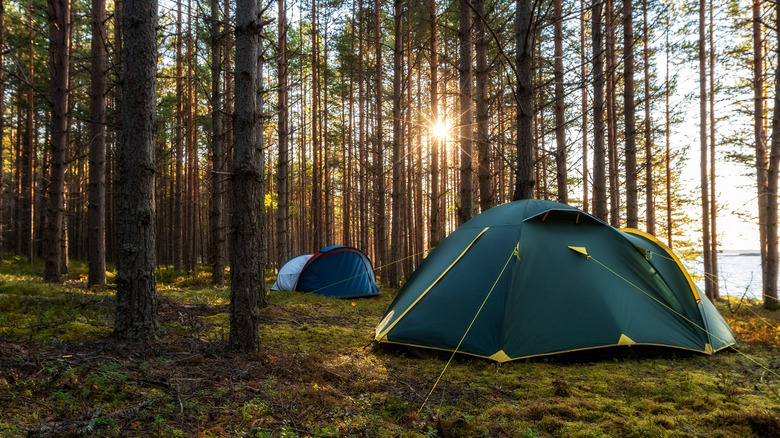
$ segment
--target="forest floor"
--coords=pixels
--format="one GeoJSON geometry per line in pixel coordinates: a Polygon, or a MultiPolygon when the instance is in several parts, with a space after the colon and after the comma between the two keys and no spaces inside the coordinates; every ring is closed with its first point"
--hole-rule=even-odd
{"type": "Polygon", "coordinates": [[[422,407],[447,362],[441,358],[417,359],[373,344],[373,332],[396,292],[385,289],[380,297],[352,301],[328,299],[307,294],[271,292],[270,305],[262,310],[261,353],[248,355],[229,353],[226,348],[229,289],[209,287],[206,272],[188,275],[162,269],[158,274],[160,338],[152,343],[122,343],[111,338],[114,309],[114,290],[100,291],[86,288],[86,266],[74,263],[64,285],[47,285],[41,279],[42,266],[7,258],[0,266],[0,436],[193,436],[310,437],[333,436],[380,437],[780,437],[780,314],[765,312],[758,303],[732,301],[717,304],[739,340],[739,351],[723,351],[711,356],[677,354],[652,358],[620,358],[583,362],[542,360],[509,362],[498,368],[486,360],[457,356],[422,407]]]}

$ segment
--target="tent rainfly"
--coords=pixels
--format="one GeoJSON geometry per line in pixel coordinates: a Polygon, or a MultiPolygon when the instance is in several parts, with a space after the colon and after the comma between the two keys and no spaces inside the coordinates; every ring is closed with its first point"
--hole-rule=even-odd
{"type": "Polygon", "coordinates": [[[280,270],[272,290],[311,292],[326,296],[340,298],[352,298],[377,295],[381,293],[376,283],[371,260],[361,251],[355,248],[344,246],[329,246],[311,255],[302,255],[288,261],[280,270]]]}
{"type": "Polygon", "coordinates": [[[736,343],[731,330],[713,305],[696,287],[681,262],[669,248],[649,234],[633,229],[619,230],[586,213],[566,205],[542,200],[525,200],[507,203],[486,211],[464,224],[440,243],[421,264],[400,291],[376,329],[375,339],[379,342],[463,353],[502,362],[526,358],[572,352],[594,353],[608,347],[648,346],[671,348],[710,354],[736,343]]]}
{"type": "Polygon", "coordinates": [[[271,289],[277,291],[294,291],[297,284],[300,273],[307,261],[311,258],[312,254],[305,254],[293,258],[287,261],[280,269],[277,275],[277,279],[271,289]]]}

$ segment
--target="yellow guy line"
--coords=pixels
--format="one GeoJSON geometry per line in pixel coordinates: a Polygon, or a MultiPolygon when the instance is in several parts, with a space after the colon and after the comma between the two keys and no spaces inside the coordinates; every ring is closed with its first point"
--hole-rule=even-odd
{"type": "Polygon", "coordinates": [[[496,286],[506,269],[509,263],[516,254],[519,253],[519,241],[507,259],[501,271],[495,281],[476,313],[455,349],[453,351],[449,359],[422,404],[418,410],[418,414],[422,411],[430,397],[439,383],[465,338],[468,334],[473,325],[496,286]]]}
{"type": "MultiPolygon", "coordinates": [[[[728,342],[707,330],[669,306],[647,292],[601,262],[597,259],[591,256],[588,256],[588,260],[593,260],[605,269],[641,292],[686,321],[703,332],[719,340],[725,344],[728,342]]],[[[733,349],[741,355],[771,374],[780,379],[780,374],[773,371],[747,354],[732,346],[733,349]]]]}

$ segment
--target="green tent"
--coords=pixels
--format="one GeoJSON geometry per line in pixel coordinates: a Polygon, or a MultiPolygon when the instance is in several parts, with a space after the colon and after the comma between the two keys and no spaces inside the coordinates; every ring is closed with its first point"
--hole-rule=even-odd
{"type": "Polygon", "coordinates": [[[376,341],[464,353],[502,362],[531,357],[621,346],[650,346],[667,347],[710,354],[736,342],[726,322],[707,298],[699,292],[677,257],[663,244],[648,234],[635,230],[619,230],[573,207],[548,201],[525,200],[508,203],[484,212],[457,229],[429,254],[400,291],[376,329],[376,341]]]}

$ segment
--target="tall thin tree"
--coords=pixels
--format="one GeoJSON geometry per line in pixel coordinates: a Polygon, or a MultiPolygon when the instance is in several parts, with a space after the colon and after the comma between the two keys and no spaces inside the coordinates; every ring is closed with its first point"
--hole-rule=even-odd
{"type": "Polygon", "coordinates": [[[563,21],[562,0],[553,0],[553,7],[554,41],[554,75],[555,113],[556,163],[557,197],[558,202],[564,203],[568,203],[568,177],[565,110],[564,80],[563,57],[563,21]]]}
{"type": "MultiPolygon", "coordinates": [[[[767,259],[766,265],[767,270],[764,276],[763,293],[764,307],[771,310],[776,310],[780,309],[777,286],[778,278],[778,263],[780,263],[780,256],[778,246],[778,176],[780,172],[780,75],[775,75],[775,86],[774,109],[772,120],[771,149],[767,174],[767,207],[766,211],[767,227],[766,235],[767,241],[766,249],[767,259]]],[[[775,15],[775,26],[774,30],[776,39],[776,71],[780,72],[780,9],[777,9],[775,15]]]]}
{"type": "Polygon", "coordinates": [[[762,28],[763,24],[762,17],[762,0],[753,0],[752,11],[753,68],[754,132],[756,180],[757,184],[759,243],[761,253],[762,271],[762,280],[766,285],[766,275],[768,271],[766,247],[767,239],[766,233],[767,191],[766,193],[768,164],[767,143],[765,124],[764,85],[764,45],[762,28]]]}
{"type": "Polygon", "coordinates": [[[473,140],[473,115],[472,92],[473,71],[472,28],[472,12],[469,0],[459,0],[459,24],[458,31],[459,53],[458,71],[459,79],[459,115],[460,179],[460,202],[458,214],[459,223],[463,224],[473,216],[473,140]]]}
{"type": "Polygon", "coordinates": [[[52,61],[51,90],[51,149],[50,172],[46,216],[46,227],[44,231],[44,248],[46,255],[45,281],[59,282],[61,278],[62,249],[61,242],[63,231],[66,150],[67,146],[67,122],[69,85],[70,13],[70,0],[53,0],[48,2],[50,20],[50,41],[52,61]]]}
{"type": "Polygon", "coordinates": [[[709,131],[710,143],[709,147],[710,159],[709,161],[710,167],[709,171],[710,175],[710,233],[711,275],[714,280],[712,294],[713,299],[720,299],[719,287],[718,260],[717,210],[716,171],[716,146],[715,135],[716,135],[715,98],[716,89],[715,78],[714,7],[714,2],[711,0],[709,2],[709,71],[709,82],[710,86],[709,97],[709,131]]]}
{"type": "Polygon", "coordinates": [[[484,211],[492,207],[494,202],[493,185],[491,170],[491,162],[489,128],[488,75],[488,51],[487,20],[484,0],[474,0],[473,5],[477,17],[474,22],[475,34],[475,54],[476,58],[475,79],[476,86],[475,93],[475,100],[477,131],[476,140],[479,163],[478,168],[479,198],[480,210],[484,211]]]}
{"type": "Polygon", "coordinates": [[[106,7],[105,0],[92,0],[91,29],[92,27],[90,78],[90,114],[89,137],[89,194],[88,217],[88,253],[89,263],[88,284],[106,288],[106,250],[105,246],[106,230],[106,134],[107,84],[106,76],[107,62],[106,39],[106,7]]]}
{"type": "Polygon", "coordinates": [[[516,96],[517,102],[516,122],[517,130],[516,144],[517,150],[517,165],[513,200],[528,199],[533,198],[533,192],[535,183],[534,170],[534,131],[533,127],[534,105],[533,74],[533,49],[534,45],[533,16],[534,0],[516,0],[516,27],[515,34],[516,46],[515,61],[517,88],[516,96]]]}
{"type": "Polygon", "coordinates": [[[278,71],[278,145],[279,151],[277,185],[278,198],[277,215],[277,256],[279,261],[284,261],[290,258],[288,238],[289,228],[289,157],[288,148],[289,130],[288,119],[289,115],[288,64],[287,35],[287,13],[285,0],[278,0],[278,48],[279,52],[278,71]]]}
{"type": "Polygon", "coordinates": [[[218,0],[211,0],[210,4],[211,61],[211,76],[212,156],[211,189],[210,220],[210,259],[212,271],[212,284],[217,285],[222,285],[224,281],[224,262],[223,258],[224,248],[224,228],[223,176],[225,172],[223,118],[222,91],[221,86],[222,64],[222,42],[220,14],[221,6],[218,0]]]}
{"type": "Polygon", "coordinates": [[[259,15],[259,6],[257,0],[236,0],[236,12],[235,44],[237,56],[235,62],[235,109],[233,127],[233,201],[231,259],[230,327],[229,342],[230,348],[237,351],[256,351],[260,348],[259,329],[259,309],[267,304],[264,284],[263,231],[265,216],[264,200],[261,195],[264,182],[258,123],[260,119],[258,112],[258,83],[259,37],[262,26],[259,15]]]}
{"type": "Polygon", "coordinates": [[[648,233],[655,236],[655,218],[653,149],[653,121],[651,117],[651,92],[650,73],[651,69],[649,39],[648,6],[649,0],[642,0],[643,26],[642,32],[643,46],[644,82],[644,108],[645,112],[644,131],[645,161],[645,197],[646,219],[646,228],[648,233]]]}
{"type": "Polygon", "coordinates": [[[593,212],[596,217],[603,220],[607,220],[607,190],[606,151],[604,133],[604,54],[602,36],[602,25],[601,20],[603,4],[600,0],[595,0],[592,5],[591,10],[592,44],[593,60],[593,121],[594,139],[593,147],[594,151],[593,178],[593,212]]]}
{"type": "MultiPolygon", "coordinates": [[[[431,171],[430,229],[430,247],[436,247],[441,239],[441,204],[439,192],[439,144],[441,131],[436,133],[436,129],[432,129],[430,138],[431,146],[429,157],[431,171]]],[[[430,45],[431,49],[430,60],[430,89],[431,123],[434,128],[441,128],[441,121],[439,117],[438,80],[438,52],[437,7],[436,0],[428,0],[427,4],[428,8],[430,27],[430,45]]]]}
{"type": "Polygon", "coordinates": [[[711,266],[710,219],[708,177],[707,118],[707,102],[706,25],[705,15],[706,7],[706,0],[699,0],[699,32],[698,51],[700,71],[699,75],[700,129],[700,176],[702,199],[702,239],[705,285],[705,293],[708,298],[713,299],[713,282],[711,266]]]}
{"type": "Polygon", "coordinates": [[[404,31],[402,27],[402,19],[403,13],[402,0],[394,0],[394,31],[393,70],[393,147],[392,160],[393,164],[392,173],[392,214],[389,276],[388,280],[390,287],[399,287],[402,275],[401,251],[402,241],[401,235],[404,192],[402,171],[404,160],[402,126],[402,103],[404,92],[402,85],[402,63],[404,43],[403,39],[404,31]]]}
{"type": "Polygon", "coordinates": [[[629,228],[638,228],[638,186],[636,136],[634,73],[634,54],[633,47],[634,43],[633,22],[633,0],[623,0],[624,74],[625,150],[626,224],[629,228]]]}
{"type": "Polygon", "coordinates": [[[122,83],[122,128],[123,132],[120,156],[119,238],[116,282],[117,286],[117,299],[114,329],[115,336],[121,339],[131,340],[148,339],[154,337],[158,329],[156,314],[157,305],[155,271],[155,213],[154,209],[156,116],[156,97],[155,92],[157,57],[157,0],[123,0],[122,23],[124,39],[124,77],[122,83]]]}

